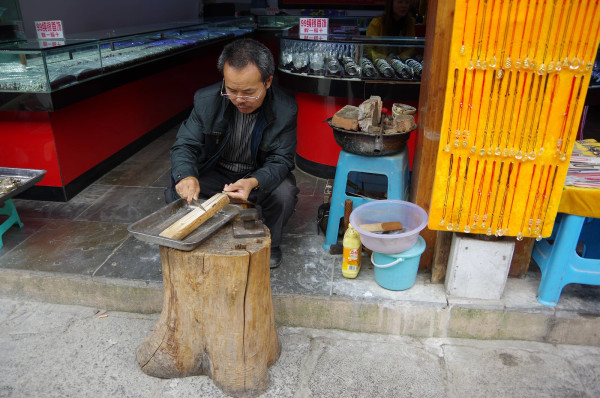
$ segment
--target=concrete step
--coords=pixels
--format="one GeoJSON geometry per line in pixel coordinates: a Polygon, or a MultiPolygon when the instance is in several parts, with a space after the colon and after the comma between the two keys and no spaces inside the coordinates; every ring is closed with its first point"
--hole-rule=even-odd
{"type": "MultiPolygon", "coordinates": [[[[278,326],[304,327],[419,337],[443,337],[481,339],[511,339],[563,344],[600,346],[600,289],[594,286],[576,285],[567,286],[557,307],[544,307],[535,298],[540,274],[532,273],[521,279],[509,278],[502,300],[480,300],[448,298],[442,284],[430,284],[428,275],[420,273],[414,286],[403,292],[388,291],[378,286],[372,277],[372,270],[365,269],[360,279],[333,278],[331,289],[335,294],[290,294],[273,290],[275,317],[278,326]]],[[[6,297],[87,306],[108,310],[141,313],[158,313],[162,307],[162,283],[46,272],[5,269],[0,269],[0,294],[6,297]]]]}

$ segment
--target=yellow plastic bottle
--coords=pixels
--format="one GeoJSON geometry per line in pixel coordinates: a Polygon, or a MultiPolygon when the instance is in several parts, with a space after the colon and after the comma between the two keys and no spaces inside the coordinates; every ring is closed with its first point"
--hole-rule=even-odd
{"type": "Polygon", "coordinates": [[[343,252],[342,275],[347,278],[356,278],[360,270],[361,264],[361,242],[359,233],[349,224],[343,238],[343,252]]]}

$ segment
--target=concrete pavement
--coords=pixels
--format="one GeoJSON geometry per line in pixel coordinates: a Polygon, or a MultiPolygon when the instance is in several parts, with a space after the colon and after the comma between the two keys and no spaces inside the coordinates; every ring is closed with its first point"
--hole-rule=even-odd
{"type": "MultiPolygon", "coordinates": [[[[317,329],[278,327],[282,350],[280,358],[270,369],[271,387],[261,396],[266,397],[536,397],[600,397],[600,348],[510,340],[480,340],[449,338],[418,338],[317,329]]],[[[0,298],[0,397],[225,397],[207,376],[165,380],[146,376],[135,362],[135,350],[153,327],[159,315],[106,311],[96,308],[0,298]]]]}

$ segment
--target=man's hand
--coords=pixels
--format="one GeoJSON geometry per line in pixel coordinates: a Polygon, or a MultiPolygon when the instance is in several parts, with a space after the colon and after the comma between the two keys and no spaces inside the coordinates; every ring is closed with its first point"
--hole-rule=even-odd
{"type": "Polygon", "coordinates": [[[175,187],[176,191],[180,197],[187,200],[188,204],[192,204],[192,200],[197,200],[199,196],[200,191],[200,187],[198,179],[190,176],[183,179],[178,182],[175,187]]]}
{"type": "Polygon", "coordinates": [[[257,178],[252,177],[245,179],[241,179],[231,184],[225,184],[223,191],[231,198],[236,199],[247,200],[250,193],[253,189],[259,185],[257,178]]]}

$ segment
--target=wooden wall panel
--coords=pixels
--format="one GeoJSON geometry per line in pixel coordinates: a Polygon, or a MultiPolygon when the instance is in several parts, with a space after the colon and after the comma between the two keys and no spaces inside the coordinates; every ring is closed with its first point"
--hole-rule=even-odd
{"type": "MultiPolygon", "coordinates": [[[[427,211],[429,210],[439,142],[447,80],[449,54],[453,24],[454,10],[454,1],[447,1],[429,0],[428,8],[426,38],[426,45],[423,62],[424,66],[421,82],[420,98],[418,111],[419,119],[412,178],[411,195],[411,202],[416,203],[427,211]]],[[[438,234],[451,234],[425,229],[421,234],[426,241],[427,247],[421,258],[420,265],[420,270],[431,270],[434,264],[434,251],[438,234]]],[[[444,269],[448,261],[440,259],[444,269]]]]}

